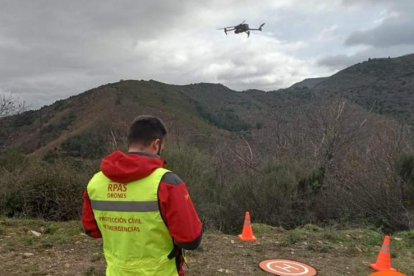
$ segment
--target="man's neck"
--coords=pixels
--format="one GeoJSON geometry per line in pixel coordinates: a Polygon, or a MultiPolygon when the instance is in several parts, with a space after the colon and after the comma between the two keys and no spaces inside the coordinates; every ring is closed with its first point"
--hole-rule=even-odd
{"type": "Polygon", "coordinates": [[[161,157],[156,154],[140,151],[129,151],[128,150],[127,155],[135,155],[133,154],[137,155],[149,157],[156,158],[157,158],[161,157]]]}
{"type": "Polygon", "coordinates": [[[138,147],[129,147],[128,150],[128,152],[140,152],[147,153],[151,154],[152,153],[148,148],[138,147]]]}
{"type": "Polygon", "coordinates": [[[138,153],[142,155],[151,156],[158,156],[157,153],[147,149],[148,148],[131,147],[128,149],[128,153],[138,153]]]}

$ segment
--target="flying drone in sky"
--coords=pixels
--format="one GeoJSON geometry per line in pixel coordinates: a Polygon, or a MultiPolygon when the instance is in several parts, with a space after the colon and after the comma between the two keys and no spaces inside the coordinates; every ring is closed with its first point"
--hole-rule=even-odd
{"type": "Polygon", "coordinates": [[[255,29],[253,29],[249,28],[249,24],[245,24],[245,22],[244,20],[241,24],[234,26],[222,28],[217,29],[220,30],[224,30],[224,31],[227,36],[227,32],[234,31],[235,34],[243,33],[243,32],[247,33],[248,37],[250,36],[250,31],[262,31],[262,27],[266,24],[265,23],[261,24],[259,28],[255,29]]]}

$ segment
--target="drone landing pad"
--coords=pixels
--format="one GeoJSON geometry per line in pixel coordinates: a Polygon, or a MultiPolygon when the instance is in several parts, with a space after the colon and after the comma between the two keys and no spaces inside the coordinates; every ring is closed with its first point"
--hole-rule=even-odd
{"type": "Polygon", "coordinates": [[[265,260],[260,263],[259,266],[261,269],[269,273],[280,276],[313,276],[317,274],[317,271],[312,267],[306,264],[290,260],[280,259],[271,259],[269,260],[265,260]]]}

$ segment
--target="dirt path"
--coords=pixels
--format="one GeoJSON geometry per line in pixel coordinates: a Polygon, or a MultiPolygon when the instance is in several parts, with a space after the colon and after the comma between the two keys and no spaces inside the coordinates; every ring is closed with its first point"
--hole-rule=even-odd
{"type": "MultiPolygon", "coordinates": [[[[186,269],[188,276],[211,275],[270,275],[258,269],[258,264],[261,260],[269,258],[284,258],[305,262],[316,267],[320,276],[369,275],[371,271],[367,264],[374,262],[381,243],[382,235],[375,231],[365,230],[356,230],[342,231],[322,229],[315,227],[287,231],[262,225],[254,225],[255,233],[260,241],[253,243],[240,242],[235,236],[209,233],[205,234],[201,247],[196,251],[187,253],[190,267],[186,269]]],[[[0,219],[0,276],[27,275],[39,276],[54,275],[105,275],[105,264],[101,249],[102,245],[101,241],[92,239],[83,234],[79,222],[49,222],[30,220],[0,219]],[[35,233],[30,231],[41,233],[38,238],[35,233]]],[[[393,265],[408,275],[414,275],[414,232],[404,232],[392,238],[393,265]]]]}

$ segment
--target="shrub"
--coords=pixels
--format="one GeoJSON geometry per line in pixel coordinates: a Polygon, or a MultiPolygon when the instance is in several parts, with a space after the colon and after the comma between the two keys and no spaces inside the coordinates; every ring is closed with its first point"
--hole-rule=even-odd
{"type": "Polygon", "coordinates": [[[404,203],[406,208],[413,210],[414,208],[414,155],[406,154],[402,154],[399,159],[398,162],[397,167],[398,165],[398,171],[399,175],[403,182],[403,186],[404,190],[403,197],[404,203]]]}
{"type": "Polygon", "coordinates": [[[240,120],[237,114],[232,111],[228,110],[221,111],[212,113],[208,111],[209,110],[200,104],[197,104],[196,107],[198,112],[201,116],[208,121],[219,128],[224,129],[231,131],[245,131],[249,129],[250,125],[240,120]]]}
{"type": "Polygon", "coordinates": [[[301,163],[291,160],[283,160],[279,161],[271,159],[263,161],[257,172],[255,171],[246,172],[236,177],[232,186],[227,190],[225,208],[228,220],[234,223],[228,225],[228,231],[236,231],[234,221],[239,221],[238,227],[242,222],[244,211],[250,211],[256,222],[264,223],[276,226],[280,225],[287,228],[293,228],[311,219],[309,212],[305,206],[301,205],[301,201],[298,191],[298,184],[306,175],[306,171],[301,163]]]}
{"type": "Polygon", "coordinates": [[[5,151],[0,154],[0,170],[2,169],[8,171],[8,172],[12,172],[15,170],[25,162],[26,158],[26,156],[18,150],[13,148],[7,148],[5,151]]]}
{"type": "Polygon", "coordinates": [[[37,118],[36,113],[35,111],[27,111],[12,117],[13,121],[12,123],[13,127],[19,127],[27,125],[31,125],[37,118]]]}
{"type": "MultiPolygon", "coordinates": [[[[410,177],[412,159],[407,157],[393,173],[391,164],[385,166],[375,155],[367,159],[366,155],[360,160],[353,155],[352,162],[347,167],[341,166],[335,171],[330,170],[327,175],[324,168],[318,165],[290,158],[278,159],[270,158],[264,159],[253,169],[238,163],[224,153],[219,153],[220,145],[213,156],[188,144],[169,144],[163,156],[168,162],[166,167],[178,175],[186,184],[198,213],[206,228],[231,233],[240,232],[245,212],[250,211],[253,223],[260,223],[287,228],[293,228],[311,223],[320,223],[332,221],[350,223],[359,223],[364,220],[380,228],[390,225],[397,229],[405,229],[397,224],[403,222],[401,207],[395,203],[399,194],[399,186],[389,186],[389,180],[399,179],[398,174],[408,183],[413,180],[410,177]],[[378,166],[378,170],[372,171],[374,165],[378,166]]],[[[81,211],[83,190],[98,167],[99,160],[94,161],[76,157],[62,159],[57,155],[46,162],[33,160],[24,166],[15,165],[12,170],[4,170],[0,178],[0,215],[13,216],[24,216],[58,220],[78,219],[81,211]]],[[[309,231],[319,231],[318,226],[308,225],[303,228],[309,231]]],[[[342,161],[346,160],[344,155],[342,161]]]]}
{"type": "Polygon", "coordinates": [[[69,114],[61,118],[61,119],[57,125],[51,123],[46,126],[41,128],[41,134],[47,134],[52,133],[56,134],[60,133],[64,130],[68,129],[69,126],[74,122],[76,118],[76,115],[72,110],[69,114]]]}
{"type": "Polygon", "coordinates": [[[102,136],[97,134],[89,133],[82,134],[70,137],[69,139],[62,144],[62,148],[69,156],[87,158],[97,158],[101,157],[105,152],[105,142],[102,136]]]}
{"type": "Polygon", "coordinates": [[[216,174],[215,165],[213,159],[205,153],[195,148],[188,146],[184,148],[171,144],[167,148],[163,156],[168,162],[166,167],[178,175],[186,184],[192,199],[201,219],[203,220],[206,227],[211,228],[221,229],[225,218],[221,217],[222,211],[222,207],[220,203],[220,195],[223,191],[221,187],[216,174]]]}
{"type": "Polygon", "coordinates": [[[404,154],[402,154],[399,159],[399,160],[398,164],[399,174],[403,181],[404,181],[411,186],[414,186],[414,155],[404,154]]]}
{"type": "Polygon", "coordinates": [[[82,193],[93,173],[93,165],[84,162],[82,169],[74,168],[73,165],[60,160],[52,164],[40,161],[33,162],[23,169],[15,172],[7,173],[3,174],[0,180],[0,215],[13,216],[35,217],[44,219],[63,220],[78,219],[81,213],[82,202],[83,200],[82,193]]]}

